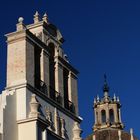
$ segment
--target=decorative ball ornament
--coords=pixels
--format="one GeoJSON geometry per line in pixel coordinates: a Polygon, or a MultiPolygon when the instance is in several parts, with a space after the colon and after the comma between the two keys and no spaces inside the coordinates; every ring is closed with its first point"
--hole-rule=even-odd
{"type": "Polygon", "coordinates": [[[18,21],[19,23],[23,23],[24,19],[23,17],[19,17],[18,21]]]}

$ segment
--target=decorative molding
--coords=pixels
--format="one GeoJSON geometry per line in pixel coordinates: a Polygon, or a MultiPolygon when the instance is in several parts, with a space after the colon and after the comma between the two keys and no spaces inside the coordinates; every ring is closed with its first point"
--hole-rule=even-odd
{"type": "Polygon", "coordinates": [[[65,138],[65,132],[66,134],[65,125],[65,120],[62,118],[60,118],[61,128],[61,134],[62,138],[66,139],[65,138]]]}
{"type": "Polygon", "coordinates": [[[63,107],[58,103],[53,100],[54,99],[49,98],[43,93],[39,90],[35,88],[28,84],[27,85],[28,90],[29,90],[40,97],[41,98],[48,102],[49,103],[54,107],[58,107],[56,108],[58,109],[62,112],[70,117],[70,118],[79,123],[82,121],[79,117],[80,116],[77,116],[73,113],[63,107]]]}

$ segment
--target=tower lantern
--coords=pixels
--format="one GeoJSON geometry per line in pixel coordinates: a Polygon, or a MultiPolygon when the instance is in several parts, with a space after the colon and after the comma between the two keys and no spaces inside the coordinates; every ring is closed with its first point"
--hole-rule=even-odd
{"type": "Polygon", "coordinates": [[[104,77],[104,85],[103,87],[104,97],[99,100],[97,98],[97,101],[94,100],[94,104],[95,120],[95,125],[94,123],[93,130],[95,131],[107,128],[122,129],[124,128],[124,126],[122,122],[121,121],[121,110],[120,112],[121,105],[119,101],[115,99],[117,98],[115,97],[111,98],[109,95],[109,87],[107,83],[107,79],[105,74],[104,77]]]}
{"type": "Polygon", "coordinates": [[[86,138],[85,140],[139,140],[134,136],[132,128],[131,130],[130,128],[130,133],[125,131],[124,128],[124,126],[121,119],[121,106],[120,102],[119,97],[116,97],[115,93],[113,97],[110,97],[109,94],[109,87],[107,82],[107,78],[105,74],[104,76],[104,80],[103,93],[103,97],[99,99],[99,96],[96,97],[98,98],[94,98],[93,109],[94,107],[95,122],[93,126],[93,133],[87,137],[86,138]]]}

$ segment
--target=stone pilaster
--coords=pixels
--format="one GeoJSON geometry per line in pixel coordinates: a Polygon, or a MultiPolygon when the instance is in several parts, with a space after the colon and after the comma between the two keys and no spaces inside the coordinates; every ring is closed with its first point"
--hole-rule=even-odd
{"type": "Polygon", "coordinates": [[[40,16],[37,10],[34,16],[34,22],[35,24],[39,22],[40,20],[40,16]]]}
{"type": "Polygon", "coordinates": [[[54,119],[55,133],[59,135],[60,135],[60,120],[59,115],[56,108],[55,107],[54,115],[54,119]]]}
{"type": "Polygon", "coordinates": [[[77,77],[70,71],[69,70],[68,82],[68,86],[69,100],[74,103],[75,111],[76,115],[80,114],[79,113],[78,106],[78,94],[77,81],[77,77]]]}
{"type": "Polygon", "coordinates": [[[109,111],[109,107],[107,102],[106,104],[106,111],[105,109],[106,113],[106,121],[109,125],[110,120],[109,111]]]}
{"type": "Polygon", "coordinates": [[[118,109],[119,115],[119,122],[122,123],[121,114],[120,108],[118,109]]]}
{"type": "Polygon", "coordinates": [[[98,118],[97,111],[98,110],[94,109],[95,119],[95,126],[98,122],[97,120],[98,118]]]}
{"type": "Polygon", "coordinates": [[[62,117],[60,120],[61,124],[61,134],[62,138],[66,139],[65,138],[65,121],[62,117]]]}
{"type": "Polygon", "coordinates": [[[62,102],[61,101],[62,105],[63,107],[64,105],[64,87],[63,83],[64,85],[63,80],[63,67],[58,63],[60,62],[56,61],[55,68],[55,90],[59,93],[60,93],[61,98],[62,102]]]}
{"type": "Polygon", "coordinates": [[[121,130],[118,130],[118,134],[119,140],[122,140],[121,135],[121,130]]]}
{"type": "Polygon", "coordinates": [[[118,122],[119,117],[118,119],[118,117],[117,106],[115,106],[114,111],[114,120],[117,124],[118,122]]]}
{"type": "MultiPolygon", "coordinates": [[[[41,64],[41,80],[45,83],[46,87],[46,93],[49,93],[49,54],[43,49],[42,49],[40,62],[41,64]]],[[[48,95],[49,97],[49,94],[48,95]]]]}

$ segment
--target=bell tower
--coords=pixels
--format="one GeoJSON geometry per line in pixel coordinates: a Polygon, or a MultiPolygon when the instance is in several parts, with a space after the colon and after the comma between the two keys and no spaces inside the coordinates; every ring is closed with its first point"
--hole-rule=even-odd
{"type": "Polygon", "coordinates": [[[98,95],[97,98],[94,99],[94,107],[95,119],[95,123],[93,127],[93,130],[96,131],[101,129],[110,128],[119,129],[123,129],[124,127],[124,126],[121,119],[121,106],[120,102],[119,97],[116,97],[115,93],[113,98],[112,99],[109,95],[109,87],[107,83],[106,75],[104,75],[104,82],[103,91],[104,95],[102,99],[101,98],[100,100],[98,95]]]}
{"type": "Polygon", "coordinates": [[[94,107],[94,114],[95,122],[92,129],[93,129],[93,133],[86,138],[85,140],[138,140],[137,137],[134,136],[133,129],[130,129],[130,133],[125,131],[124,128],[124,124],[122,123],[121,116],[121,104],[119,98],[114,94],[115,95],[111,98],[109,95],[109,88],[106,75],[104,75],[103,95],[103,97],[101,98],[99,98],[99,94],[95,99],[94,97],[93,109],[94,107]]]}
{"type": "Polygon", "coordinates": [[[77,86],[78,71],[70,64],[62,47],[64,40],[63,36],[59,30],[56,26],[49,22],[46,12],[41,19],[41,17],[37,11],[33,18],[33,23],[25,26],[24,20],[21,16],[18,20],[18,22],[16,25],[16,31],[6,35],[7,39],[7,72],[6,87],[0,96],[0,137],[2,137],[2,140],[24,140],[28,139],[33,140],[63,140],[67,139],[72,140],[81,140],[81,136],[80,122],[83,120],[79,117],[78,104],[78,93],[77,86]]]}

